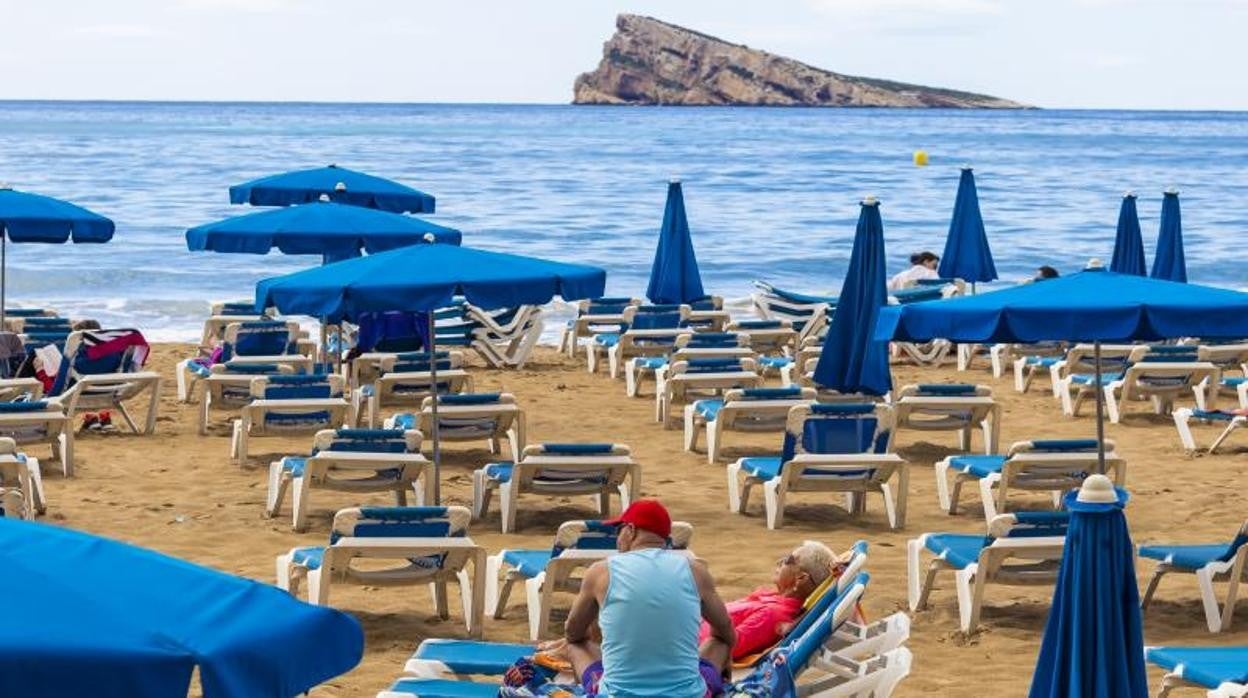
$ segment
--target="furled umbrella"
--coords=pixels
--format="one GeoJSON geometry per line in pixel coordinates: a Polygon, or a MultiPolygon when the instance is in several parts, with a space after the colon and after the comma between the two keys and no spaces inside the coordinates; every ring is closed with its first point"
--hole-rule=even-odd
{"type": "Polygon", "coordinates": [[[1152,278],[1186,283],[1187,278],[1181,221],[1181,214],[1178,190],[1170,189],[1164,193],[1161,215],[1159,236],[1151,274],[1152,278]]]}
{"type": "Polygon", "coordinates": [[[142,548],[63,527],[0,518],[0,594],[11,601],[5,605],[5,622],[0,624],[0,696],[126,696],[130,698],[164,698],[187,695],[196,668],[205,698],[249,698],[255,696],[294,696],[353,668],[363,656],[363,632],[357,621],[338,610],[306,604],[271,585],[240,578],[142,548]]]}
{"type": "Polygon", "coordinates": [[[982,218],[974,176],[970,165],[962,168],[947,240],[938,270],[939,276],[945,279],[958,278],[973,284],[992,281],[998,278],[982,218]]]}
{"type": "Polygon", "coordinates": [[[659,304],[679,304],[688,303],[705,297],[686,215],[682,189],[679,179],[672,179],[668,187],[665,211],[646,295],[651,302],[659,304]]]}
{"type": "Polygon", "coordinates": [[[1147,276],[1144,248],[1138,216],[1135,193],[1127,192],[1123,197],[1118,220],[1114,247],[1109,271],[1117,273],[1141,276],[1147,276]]]}
{"type": "Polygon", "coordinates": [[[1095,474],[1087,478],[1079,490],[1066,494],[1065,505],[1071,516],[1052,602],[1028,698],[1145,698],[1149,695],[1145,667],[1140,599],[1135,572],[1135,554],[1123,509],[1128,499],[1125,491],[1116,490],[1107,476],[1095,474]]]}
{"type": "Polygon", "coordinates": [[[230,187],[229,194],[231,203],[261,206],[285,206],[316,201],[325,195],[335,202],[399,213],[433,213],[435,209],[435,197],[392,180],[344,168],[332,164],[326,167],[299,170],[263,177],[230,187]]]}
{"type": "Polygon", "coordinates": [[[115,229],[113,221],[87,209],[59,199],[16,190],[4,184],[0,184],[0,329],[4,326],[6,302],[7,242],[24,243],[32,242],[41,243],[105,243],[112,239],[115,229]]]}
{"type": "Polygon", "coordinates": [[[887,341],[877,341],[872,331],[881,308],[887,304],[885,257],[882,221],[877,200],[869,196],[862,202],[848,269],[814,374],[816,386],[845,394],[885,395],[891,388],[887,341]]]}
{"type": "MultiPolygon", "coordinates": [[[[482,308],[545,304],[558,295],[566,301],[597,297],[604,293],[606,272],[595,267],[449,245],[418,245],[330,264],[260,281],[256,288],[256,308],[276,307],[280,312],[325,317],[331,320],[353,319],[363,313],[398,311],[427,313],[431,383],[437,386],[436,336],[433,311],[448,305],[457,295],[482,308]]],[[[440,456],[437,390],[432,395],[434,478],[436,494],[439,487],[440,456]]]]}

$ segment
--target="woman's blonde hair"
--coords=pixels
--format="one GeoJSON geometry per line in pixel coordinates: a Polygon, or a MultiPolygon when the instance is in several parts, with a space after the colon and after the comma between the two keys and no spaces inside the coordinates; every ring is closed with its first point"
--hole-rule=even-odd
{"type": "Polygon", "coordinates": [[[797,562],[797,566],[809,575],[816,586],[820,584],[832,574],[833,568],[837,560],[837,555],[826,545],[817,541],[805,540],[792,552],[797,562]]]}

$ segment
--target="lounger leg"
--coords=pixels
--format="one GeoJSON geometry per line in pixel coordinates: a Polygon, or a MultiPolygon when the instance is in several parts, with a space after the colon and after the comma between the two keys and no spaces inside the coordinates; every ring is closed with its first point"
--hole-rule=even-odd
{"type": "Polygon", "coordinates": [[[717,417],[715,420],[709,421],[706,424],[707,456],[709,464],[714,465],[717,461],[719,457],[722,442],[723,428],[717,417]]]}
{"type": "MultiPolygon", "coordinates": [[[[886,517],[889,523],[891,529],[895,530],[899,528],[898,513],[894,503],[890,487],[886,484],[883,484],[880,489],[884,502],[886,517]]],[[[865,503],[866,496],[866,492],[860,494],[865,503]]]]}
{"type": "Polygon", "coordinates": [[[42,514],[46,514],[46,501],[39,459],[28,456],[26,465],[28,473],[29,487],[23,489],[28,495],[28,504],[32,509],[34,513],[42,514]]]}
{"type": "Polygon", "coordinates": [[[1216,633],[1221,629],[1221,612],[1214,587],[1214,572],[1212,566],[1207,566],[1196,571],[1195,576],[1200,590],[1202,603],[1209,632],[1216,633]]]}
{"type": "Polygon", "coordinates": [[[292,585],[293,580],[290,571],[291,554],[285,554],[277,555],[275,561],[275,572],[276,586],[293,594],[292,585]]]}
{"type": "Polygon", "coordinates": [[[1206,377],[1197,385],[1192,387],[1196,407],[1201,410],[1208,410],[1211,406],[1215,406],[1219,390],[1219,386],[1217,382],[1211,382],[1210,378],[1206,377]]]}
{"type": "Polygon", "coordinates": [[[698,432],[695,423],[695,417],[692,404],[685,405],[684,414],[683,447],[685,452],[694,452],[698,439],[698,432]]]}
{"type": "Polygon", "coordinates": [[[308,524],[308,511],[311,480],[305,476],[293,478],[292,489],[292,526],[294,531],[299,532],[306,531],[308,524]]]}
{"type": "Polygon", "coordinates": [[[1000,478],[991,476],[979,480],[978,484],[980,492],[983,509],[986,520],[990,521],[1002,511],[1004,511],[1004,501],[998,498],[1000,494],[998,490],[1000,485],[1000,478]],[[998,501],[1001,505],[1001,508],[998,507],[998,501]]]}
{"type": "Polygon", "coordinates": [[[485,550],[477,549],[472,553],[473,576],[469,590],[464,590],[464,583],[466,579],[466,574],[461,572],[460,584],[466,606],[471,602],[471,608],[465,608],[465,614],[468,621],[468,630],[470,637],[480,639],[483,634],[485,603],[484,596],[485,592],[487,569],[485,562],[485,550]]]}
{"type": "Polygon", "coordinates": [[[157,419],[161,384],[161,379],[157,378],[151,382],[149,389],[150,396],[145,426],[144,434],[149,435],[154,433],[157,419]]]}
{"type": "Polygon", "coordinates": [[[522,411],[517,417],[512,429],[508,432],[509,443],[511,450],[511,459],[515,461],[519,460],[522,452],[526,445],[526,428],[525,415],[522,411]]]}
{"type": "Polygon", "coordinates": [[[435,607],[435,613],[440,619],[444,620],[449,619],[449,611],[447,581],[443,578],[439,577],[429,584],[435,607]]]}
{"type": "Polygon", "coordinates": [[[919,577],[920,571],[920,553],[924,546],[925,536],[918,538],[907,541],[907,582],[908,604],[911,611],[921,610],[921,600],[925,596],[922,592],[919,577]]]}
{"type": "Polygon", "coordinates": [[[958,599],[960,626],[963,632],[969,633],[978,625],[979,613],[978,605],[982,598],[982,583],[980,575],[976,574],[978,565],[972,564],[966,568],[955,572],[955,582],[958,599]]]}
{"type": "Polygon", "coordinates": [[[1218,447],[1238,428],[1245,422],[1245,418],[1241,417],[1235,417],[1224,430],[1214,441],[1211,445],[1209,451],[1211,453],[1215,452],[1218,447]]]}
{"type": "Polygon", "coordinates": [[[266,518],[272,518],[279,512],[284,499],[289,482],[288,478],[284,476],[285,471],[281,460],[270,463],[268,486],[266,497],[265,514],[266,518]]]}
{"type": "Polygon", "coordinates": [[[510,533],[515,530],[516,510],[518,494],[518,490],[515,486],[515,473],[513,473],[513,480],[499,484],[499,494],[501,513],[501,528],[503,533],[510,533]]]}
{"type": "Polygon", "coordinates": [[[1106,411],[1111,423],[1118,424],[1120,421],[1120,412],[1115,389],[1116,381],[1103,386],[1104,399],[1106,411]]]}
{"type": "MultiPolygon", "coordinates": [[[[905,527],[908,508],[909,486],[910,473],[908,463],[903,462],[898,466],[897,485],[897,492],[893,525],[893,529],[900,529],[905,527]]],[[[888,501],[888,491],[885,489],[886,497],[886,504],[888,501]]]]}
{"type": "Polygon", "coordinates": [[[499,609],[499,578],[502,562],[502,555],[507,551],[503,550],[497,554],[486,558],[485,565],[484,600],[486,612],[490,613],[495,618],[500,618],[499,609]]]}
{"type": "Polygon", "coordinates": [[[1146,588],[1141,601],[1141,610],[1146,611],[1157,588],[1161,579],[1169,570],[1169,566],[1163,563],[1158,565],[1146,588]]]}
{"type": "Polygon", "coordinates": [[[767,524],[769,529],[775,530],[783,527],[785,500],[785,492],[782,488],[782,478],[777,478],[763,483],[767,524]]]}
{"type": "Polygon", "coordinates": [[[190,401],[190,386],[189,365],[190,359],[178,362],[175,368],[177,399],[180,403],[186,403],[190,401]]]}
{"type": "Polygon", "coordinates": [[[1222,614],[1220,626],[1220,631],[1225,632],[1230,631],[1238,593],[1238,588],[1244,574],[1244,570],[1248,563],[1248,549],[1241,547],[1231,568],[1225,605],[1222,614]]]}
{"type": "Polygon", "coordinates": [[[544,573],[525,581],[530,637],[531,641],[539,641],[549,620],[549,609],[543,614],[542,603],[543,596],[541,588],[545,579],[545,574],[544,573]]]}
{"type": "Polygon", "coordinates": [[[1197,449],[1190,426],[1190,422],[1193,413],[1191,409],[1187,408],[1181,408],[1173,412],[1172,417],[1182,445],[1185,450],[1189,452],[1195,452],[1197,449]]]}
{"type": "Polygon", "coordinates": [[[952,515],[956,512],[950,503],[950,490],[948,480],[948,472],[950,467],[950,463],[948,457],[936,463],[934,468],[939,508],[952,515]]]}
{"type": "MultiPolygon", "coordinates": [[[[484,517],[488,510],[490,495],[490,491],[486,483],[487,477],[485,469],[484,468],[473,471],[473,518],[478,520],[484,517]]],[[[431,477],[431,473],[427,472],[425,476],[427,478],[431,477]]]]}
{"type": "Polygon", "coordinates": [[[73,441],[74,437],[73,432],[72,425],[66,425],[61,434],[57,437],[57,441],[63,476],[67,478],[73,476],[74,472],[74,450],[73,441]]]}
{"type": "Polygon", "coordinates": [[[502,580],[501,584],[495,604],[495,609],[492,616],[497,619],[503,618],[511,592],[515,583],[514,579],[509,576],[502,580]]]}
{"type": "MultiPolygon", "coordinates": [[[[308,602],[314,605],[325,606],[329,605],[329,593],[333,575],[332,569],[325,566],[329,562],[325,560],[320,568],[308,571],[307,575],[308,593],[308,602]]],[[[325,554],[328,558],[328,549],[325,554]]]]}
{"type": "MultiPolygon", "coordinates": [[[[741,467],[738,462],[733,462],[726,467],[729,511],[739,513],[744,513],[745,509],[745,499],[741,490],[741,484],[738,477],[741,467]]],[[[748,497],[748,487],[744,494],[748,497]]]]}
{"type": "Polygon", "coordinates": [[[599,492],[596,496],[598,512],[601,518],[609,518],[610,510],[610,491],[604,490],[599,492]]]}
{"type": "Polygon", "coordinates": [[[637,374],[638,370],[636,358],[628,360],[625,370],[626,390],[627,397],[637,397],[639,393],[638,386],[638,378],[637,374]]]}

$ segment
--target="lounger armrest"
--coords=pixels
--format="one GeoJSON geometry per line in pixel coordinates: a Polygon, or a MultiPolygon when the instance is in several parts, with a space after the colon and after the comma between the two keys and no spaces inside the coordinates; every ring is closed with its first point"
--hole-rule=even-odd
{"type": "Polygon", "coordinates": [[[326,461],[332,463],[347,463],[354,462],[362,464],[380,462],[388,464],[429,463],[428,459],[418,453],[392,453],[345,451],[322,451],[306,460],[313,461],[326,461]]]}
{"type": "Polygon", "coordinates": [[[348,549],[359,552],[366,556],[388,557],[404,555],[415,549],[434,550],[460,550],[469,551],[478,550],[484,553],[484,549],[474,543],[470,537],[427,538],[423,537],[345,537],[340,539],[331,548],[336,549],[348,549]]]}
{"type": "Polygon", "coordinates": [[[900,405],[908,405],[924,407],[943,407],[982,406],[989,407],[997,405],[997,401],[992,396],[925,396],[914,395],[901,398],[896,404],[900,405]]]}
{"type": "Polygon", "coordinates": [[[151,380],[160,378],[160,373],[152,371],[143,371],[141,372],[125,372],[102,374],[92,374],[79,377],[76,382],[75,387],[80,386],[101,383],[105,384],[141,380],[151,380]]]}
{"type": "Polygon", "coordinates": [[[9,379],[0,379],[0,390],[8,391],[19,390],[29,390],[33,392],[36,399],[42,397],[43,393],[43,383],[35,378],[13,378],[9,379]]]}
{"type": "Polygon", "coordinates": [[[863,466],[878,465],[901,464],[906,462],[902,457],[894,453],[877,454],[872,452],[862,454],[799,454],[793,457],[792,463],[807,466],[834,465],[848,465],[863,466]]]}
{"type": "Polygon", "coordinates": [[[635,338],[674,337],[683,334],[693,334],[692,330],[688,328],[670,328],[666,329],[630,329],[624,335],[635,338]]]}
{"type": "Polygon", "coordinates": [[[265,408],[283,408],[308,409],[325,407],[329,408],[336,407],[349,407],[349,402],[344,398],[321,398],[299,399],[261,399],[253,400],[243,407],[248,408],[252,407],[265,408]]]}

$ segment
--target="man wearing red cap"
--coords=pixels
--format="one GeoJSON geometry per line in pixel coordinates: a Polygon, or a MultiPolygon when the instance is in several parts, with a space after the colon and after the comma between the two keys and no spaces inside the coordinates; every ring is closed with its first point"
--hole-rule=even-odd
{"type": "Polygon", "coordinates": [[[716,591],[712,577],[701,562],[683,554],[666,549],[671,530],[671,517],[657,500],[637,500],[609,524],[618,526],[617,549],[622,553],[596,563],[587,570],[565,626],[568,655],[588,694],[627,698],[649,696],[676,698],[702,698],[716,694],[723,686],[719,667],[699,657],[699,630],[703,617],[708,622],[713,638],[732,648],[736,639],[729,613],[716,591]],[[599,647],[590,638],[593,622],[598,621],[603,639],[599,647]]]}

